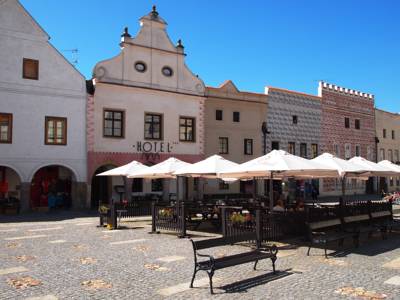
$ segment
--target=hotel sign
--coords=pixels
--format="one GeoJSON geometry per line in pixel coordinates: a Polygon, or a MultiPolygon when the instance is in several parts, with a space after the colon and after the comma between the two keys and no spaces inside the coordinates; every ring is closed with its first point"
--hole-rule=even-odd
{"type": "Polygon", "coordinates": [[[136,144],[132,145],[132,146],[137,152],[146,153],[171,153],[173,149],[174,146],[178,144],[178,142],[173,142],[153,141],[137,141],[136,144]]]}

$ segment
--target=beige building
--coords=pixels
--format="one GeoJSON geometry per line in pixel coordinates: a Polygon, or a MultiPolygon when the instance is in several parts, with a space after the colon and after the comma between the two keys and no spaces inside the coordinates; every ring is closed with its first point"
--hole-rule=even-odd
{"type": "MultiPolygon", "coordinates": [[[[393,113],[385,111],[379,109],[375,109],[376,136],[379,141],[377,144],[378,157],[378,161],[384,160],[388,160],[395,163],[400,164],[400,114],[393,113]]],[[[381,190],[383,187],[387,191],[392,191],[399,190],[400,186],[400,178],[386,178],[388,179],[381,178],[380,185],[381,183],[381,190]]]]}
{"type": "MultiPolygon", "coordinates": [[[[206,87],[205,116],[205,155],[209,156],[214,154],[218,154],[239,164],[260,156],[264,153],[263,143],[262,124],[266,121],[267,111],[267,95],[263,94],[244,92],[239,91],[232,81],[226,81],[219,88],[210,87],[206,87]]],[[[251,182],[233,183],[228,185],[214,180],[208,180],[204,192],[207,193],[237,193],[242,192],[251,193],[251,182]]]]}

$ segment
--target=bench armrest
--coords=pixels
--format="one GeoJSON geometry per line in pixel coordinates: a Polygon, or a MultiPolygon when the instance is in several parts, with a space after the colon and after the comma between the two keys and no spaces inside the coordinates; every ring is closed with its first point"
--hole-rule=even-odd
{"type": "Polygon", "coordinates": [[[261,251],[265,252],[269,252],[271,255],[276,256],[278,252],[278,249],[276,245],[274,244],[270,246],[266,246],[265,248],[263,247],[261,251]]]}
{"type": "Polygon", "coordinates": [[[313,231],[310,233],[314,236],[324,236],[328,233],[324,232],[320,231],[320,232],[317,231],[313,231]]]}
{"type": "Polygon", "coordinates": [[[200,257],[206,257],[210,259],[211,261],[211,259],[214,260],[214,257],[210,255],[202,254],[201,254],[197,252],[196,255],[200,257]]]}
{"type": "Polygon", "coordinates": [[[213,268],[215,263],[215,258],[213,256],[204,254],[199,254],[201,253],[196,252],[196,254],[198,257],[202,257],[209,258],[209,262],[210,268],[213,268]]]}

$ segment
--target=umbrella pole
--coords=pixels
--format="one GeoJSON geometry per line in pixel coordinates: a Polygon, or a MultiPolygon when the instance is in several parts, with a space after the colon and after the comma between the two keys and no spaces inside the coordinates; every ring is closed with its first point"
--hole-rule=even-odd
{"type": "Polygon", "coordinates": [[[256,200],[256,191],[257,189],[256,184],[256,180],[254,176],[253,178],[253,200],[256,200]]]}
{"type": "Polygon", "coordinates": [[[270,180],[269,185],[269,208],[272,213],[273,205],[273,172],[271,172],[270,180]]]}
{"type": "Polygon", "coordinates": [[[346,180],[346,176],[343,176],[342,179],[342,203],[340,204],[344,204],[345,192],[346,180]]]}
{"type": "Polygon", "coordinates": [[[176,202],[178,205],[179,201],[179,176],[176,176],[176,202]]]}

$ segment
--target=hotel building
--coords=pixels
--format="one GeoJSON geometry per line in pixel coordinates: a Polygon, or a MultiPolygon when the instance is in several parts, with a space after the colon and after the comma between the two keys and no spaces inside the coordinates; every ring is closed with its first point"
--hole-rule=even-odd
{"type": "MultiPolygon", "coordinates": [[[[133,38],[126,27],[121,37],[120,53],[115,57],[98,62],[94,67],[92,84],[89,88],[87,111],[88,183],[91,188],[92,201],[91,206],[95,207],[99,200],[107,203],[110,197],[116,197],[113,186],[125,184],[128,191],[132,187],[134,194],[161,192],[162,188],[160,181],[145,181],[137,179],[123,183],[121,178],[100,178],[95,176],[100,172],[136,160],[148,165],[156,164],[170,157],[174,157],[190,163],[196,162],[204,158],[204,118],[205,86],[201,79],[190,71],[185,62],[184,47],[180,40],[174,45],[166,32],[167,24],[153,7],[153,11],[140,19],[140,31],[133,38]]],[[[169,188],[172,193],[176,187],[171,184],[169,188]]]]}

